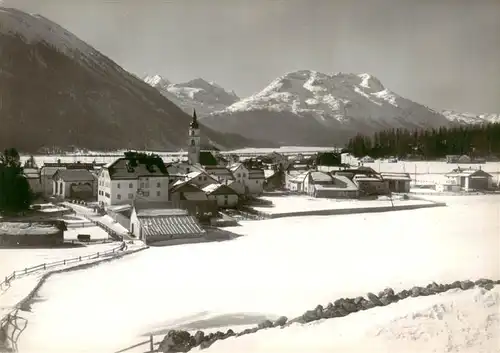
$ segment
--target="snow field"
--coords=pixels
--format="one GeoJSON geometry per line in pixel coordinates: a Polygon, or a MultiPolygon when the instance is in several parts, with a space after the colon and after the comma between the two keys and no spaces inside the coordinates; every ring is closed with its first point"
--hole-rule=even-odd
{"type": "MultiPolygon", "coordinates": [[[[194,244],[150,249],[88,270],[55,275],[41,288],[39,295],[42,301],[34,304],[29,326],[20,341],[21,352],[107,352],[120,349],[144,340],[142,335],[171,328],[174,321],[192,317],[191,324],[199,321],[198,315],[208,319],[225,315],[228,326],[241,316],[274,318],[283,315],[293,318],[320,304],[324,305],[341,297],[354,297],[390,287],[397,291],[432,282],[449,283],[462,279],[499,278],[500,196],[482,197],[454,197],[449,207],[389,213],[285,218],[262,221],[248,221],[230,230],[247,236],[229,242],[194,244]]],[[[298,345],[291,349],[288,343],[277,338],[265,341],[287,348],[286,352],[303,351],[298,345]]],[[[315,351],[331,349],[338,343],[334,338],[319,344],[317,338],[315,351]]],[[[278,346],[247,345],[248,351],[280,351],[278,346]]],[[[343,319],[332,321],[331,325],[342,325],[343,319]]],[[[316,325],[308,325],[303,332],[312,331],[316,325]]],[[[211,351],[218,351],[215,343],[211,351]]],[[[279,335],[286,335],[286,329],[279,335]]]]}
{"type": "Polygon", "coordinates": [[[290,195],[292,196],[274,197],[265,196],[260,198],[267,201],[271,201],[274,206],[268,207],[251,206],[257,211],[269,214],[275,214],[299,212],[310,211],[346,209],[371,208],[374,207],[387,207],[404,205],[427,205],[433,202],[418,200],[399,200],[395,196],[391,204],[390,199],[382,200],[351,200],[312,198],[314,197],[290,195]]]}

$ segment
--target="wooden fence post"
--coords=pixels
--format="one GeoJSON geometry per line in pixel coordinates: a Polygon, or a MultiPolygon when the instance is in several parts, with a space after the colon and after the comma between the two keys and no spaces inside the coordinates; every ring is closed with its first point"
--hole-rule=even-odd
{"type": "Polygon", "coordinates": [[[79,257],[79,261],[81,261],[82,260],[80,255],[79,257]]]}
{"type": "Polygon", "coordinates": [[[44,266],[44,270],[46,270],[46,263],[44,263],[43,266],[44,266]]]}
{"type": "Polygon", "coordinates": [[[154,350],[154,348],[153,335],[150,335],[150,352],[153,352],[154,350]]]}
{"type": "Polygon", "coordinates": [[[66,265],[66,259],[64,259],[63,262],[64,265],[66,265]]]}
{"type": "Polygon", "coordinates": [[[25,268],[24,272],[25,270],[25,275],[27,272],[27,268],[25,268]]]}

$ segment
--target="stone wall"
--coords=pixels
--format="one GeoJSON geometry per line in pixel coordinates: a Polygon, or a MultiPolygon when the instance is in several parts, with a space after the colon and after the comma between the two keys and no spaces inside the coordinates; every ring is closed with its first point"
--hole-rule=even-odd
{"type": "Polygon", "coordinates": [[[468,290],[477,286],[485,289],[490,290],[496,285],[500,285],[500,280],[480,279],[474,282],[469,280],[461,281],[456,281],[450,284],[438,284],[434,282],[424,287],[420,287],[416,286],[410,289],[401,291],[397,293],[391,288],[387,288],[377,294],[373,293],[368,293],[365,298],[361,296],[354,298],[341,298],[336,300],[332,303],[328,303],[325,307],[318,305],[313,310],[308,310],[300,316],[289,320],[284,316],[273,322],[269,320],[264,321],[257,326],[251,329],[246,329],[238,333],[236,333],[231,329],[226,332],[218,332],[206,334],[202,331],[198,331],[193,335],[187,331],[177,330],[170,330],[159,345],[158,351],[164,353],[183,352],[187,352],[196,347],[203,349],[208,347],[218,340],[222,340],[231,337],[237,337],[270,328],[285,327],[295,323],[304,324],[323,319],[329,319],[346,316],[350,314],[380,306],[386,306],[408,298],[434,295],[454,289],[464,290],[468,290]]]}

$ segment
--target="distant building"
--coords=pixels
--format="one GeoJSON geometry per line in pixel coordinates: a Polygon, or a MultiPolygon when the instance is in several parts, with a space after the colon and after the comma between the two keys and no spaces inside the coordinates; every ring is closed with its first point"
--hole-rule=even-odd
{"type": "Polygon", "coordinates": [[[221,184],[213,184],[206,186],[203,190],[206,194],[209,200],[213,200],[217,202],[218,207],[223,208],[234,208],[238,205],[239,197],[238,193],[228,186],[221,184]]]}
{"type": "Polygon", "coordinates": [[[380,173],[382,179],[388,182],[388,187],[391,192],[400,193],[410,193],[410,188],[411,178],[408,173],[380,173]]]}
{"type": "Polygon", "coordinates": [[[105,206],[124,204],[131,203],[137,198],[143,200],[155,202],[169,201],[169,174],[161,157],[154,155],[147,155],[143,153],[128,152],[124,156],[105,166],[99,171],[98,186],[98,199],[99,203],[105,206]]]}
{"type": "Polygon", "coordinates": [[[38,168],[24,167],[23,170],[23,174],[28,182],[33,193],[36,194],[41,194],[43,193],[43,189],[41,179],[40,171],[38,168]]]}
{"type": "Polygon", "coordinates": [[[373,163],[376,161],[373,158],[367,155],[367,156],[364,157],[360,159],[360,162],[364,164],[367,163],[373,163]]]}
{"type": "Polygon", "coordinates": [[[256,196],[262,194],[263,190],[263,186],[265,179],[264,173],[263,169],[257,168],[251,168],[247,167],[242,163],[235,163],[230,169],[234,176],[236,181],[242,184],[245,188],[247,194],[252,196],[256,196]]]}
{"type": "Polygon", "coordinates": [[[446,174],[445,177],[449,180],[453,181],[454,185],[459,185],[463,190],[468,191],[475,190],[482,191],[491,189],[493,186],[493,176],[490,174],[480,169],[477,170],[473,169],[465,169],[457,168],[446,174]]]}
{"type": "Polygon", "coordinates": [[[92,173],[85,169],[60,169],[53,176],[53,190],[52,195],[59,198],[66,199],[94,200],[97,195],[97,187],[96,178],[92,173]]]}

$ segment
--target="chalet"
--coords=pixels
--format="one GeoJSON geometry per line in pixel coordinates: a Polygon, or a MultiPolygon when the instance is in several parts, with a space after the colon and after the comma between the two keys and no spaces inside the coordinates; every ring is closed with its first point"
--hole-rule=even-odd
{"type": "Polygon", "coordinates": [[[263,186],[265,179],[264,173],[263,169],[247,167],[242,163],[238,163],[233,165],[230,169],[234,176],[235,180],[239,182],[245,186],[246,194],[254,196],[259,195],[263,192],[263,186]]]}
{"type": "Polygon", "coordinates": [[[203,190],[206,194],[209,200],[213,200],[217,202],[218,207],[227,208],[234,208],[238,205],[239,197],[238,193],[228,186],[223,184],[212,184],[203,188],[203,190]]]}
{"type": "Polygon", "coordinates": [[[470,169],[464,169],[458,168],[453,170],[449,173],[445,174],[446,180],[452,180],[455,184],[460,186],[463,190],[467,191],[474,190],[487,190],[492,188],[493,182],[493,177],[491,174],[487,173],[480,169],[477,170],[469,168],[470,169]]]}
{"type": "Polygon", "coordinates": [[[388,182],[388,187],[391,192],[400,193],[410,193],[410,188],[411,178],[408,173],[380,173],[383,180],[388,182]]]}
{"type": "Polygon", "coordinates": [[[59,198],[68,199],[94,200],[97,195],[97,185],[95,176],[89,171],[85,169],[60,169],[53,176],[53,195],[59,198]]]}
{"type": "Polygon", "coordinates": [[[160,157],[156,155],[148,155],[141,153],[128,152],[124,156],[105,166],[100,170],[98,180],[98,200],[100,204],[106,206],[130,203],[137,197],[143,200],[148,200],[154,202],[167,201],[169,188],[169,175],[165,165],[160,157]]]}
{"type": "Polygon", "coordinates": [[[144,203],[140,202],[135,202],[132,211],[130,221],[130,233],[139,239],[144,241],[148,245],[160,245],[167,244],[173,240],[200,238],[204,236],[206,232],[200,225],[195,217],[189,215],[186,210],[172,208],[171,203],[151,202],[144,203]]]}
{"type": "Polygon", "coordinates": [[[30,168],[24,167],[23,170],[23,174],[28,182],[33,193],[36,194],[42,194],[43,192],[40,171],[38,168],[30,168]]]}

